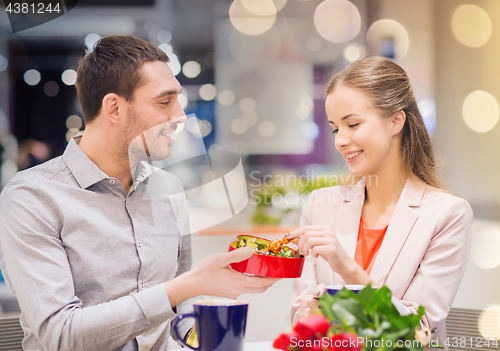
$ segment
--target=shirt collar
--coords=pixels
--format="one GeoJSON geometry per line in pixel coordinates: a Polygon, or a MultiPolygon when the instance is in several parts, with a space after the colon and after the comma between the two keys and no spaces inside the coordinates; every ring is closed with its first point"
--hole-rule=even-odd
{"type": "Polygon", "coordinates": [[[80,187],[85,189],[97,183],[102,180],[107,178],[107,175],[96,166],[81,149],[78,145],[81,139],[81,136],[76,136],[70,140],[63,154],[63,159],[66,164],[80,186],[80,187]]]}
{"type": "Polygon", "coordinates": [[[133,184],[133,188],[136,189],[138,185],[139,184],[143,182],[147,184],[147,180],[153,173],[161,170],[161,169],[150,164],[144,161],[139,161],[136,169],[133,184]]]}

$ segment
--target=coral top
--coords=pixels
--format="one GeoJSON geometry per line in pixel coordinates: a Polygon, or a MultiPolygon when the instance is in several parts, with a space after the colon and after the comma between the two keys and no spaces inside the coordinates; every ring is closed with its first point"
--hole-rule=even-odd
{"type": "Polygon", "coordinates": [[[372,267],[387,230],[387,226],[381,229],[376,229],[366,228],[364,220],[362,216],[361,217],[357,240],[355,255],[355,260],[359,266],[363,268],[368,275],[370,274],[372,267]]]}

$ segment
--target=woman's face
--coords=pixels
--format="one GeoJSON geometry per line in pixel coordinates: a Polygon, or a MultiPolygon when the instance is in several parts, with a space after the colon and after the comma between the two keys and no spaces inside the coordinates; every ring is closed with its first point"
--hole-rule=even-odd
{"type": "Polygon", "coordinates": [[[398,156],[399,149],[394,137],[395,133],[393,118],[384,118],[378,110],[374,108],[364,94],[357,90],[340,86],[327,96],[326,103],[326,110],[329,122],[335,135],[335,147],[344,158],[348,164],[351,174],[357,176],[367,174],[377,174],[385,165],[390,167],[393,159],[398,156]]]}

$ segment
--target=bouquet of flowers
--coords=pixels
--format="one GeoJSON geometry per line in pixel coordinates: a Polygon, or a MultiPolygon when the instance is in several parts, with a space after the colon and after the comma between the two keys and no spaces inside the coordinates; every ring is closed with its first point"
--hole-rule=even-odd
{"type": "Polygon", "coordinates": [[[288,351],[326,351],[341,350],[345,351],[374,350],[392,350],[423,351],[430,341],[430,332],[418,330],[420,326],[420,320],[425,311],[423,307],[419,308],[418,313],[405,316],[401,316],[392,302],[390,290],[385,286],[377,290],[368,286],[357,293],[345,288],[337,292],[334,296],[326,294],[319,298],[320,310],[316,311],[304,321],[296,324],[292,333],[282,334],[275,340],[273,346],[278,349],[288,351]]]}

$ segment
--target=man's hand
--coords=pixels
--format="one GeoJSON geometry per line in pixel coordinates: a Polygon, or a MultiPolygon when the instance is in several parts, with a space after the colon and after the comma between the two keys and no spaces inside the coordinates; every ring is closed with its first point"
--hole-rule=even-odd
{"type": "Polygon", "coordinates": [[[189,298],[200,295],[207,295],[224,297],[229,298],[236,298],[240,295],[246,293],[260,293],[265,291],[276,282],[281,279],[277,278],[256,277],[243,274],[233,270],[229,266],[230,263],[243,261],[249,258],[253,254],[253,250],[249,246],[229,252],[215,254],[207,257],[200,261],[195,268],[181,275],[170,281],[165,283],[165,287],[170,300],[171,306],[175,306],[189,298]]]}
{"type": "Polygon", "coordinates": [[[249,247],[239,249],[225,253],[218,253],[205,258],[193,269],[193,273],[203,285],[201,294],[231,298],[236,298],[240,295],[246,293],[260,293],[264,292],[272,285],[280,279],[276,278],[255,277],[242,274],[233,270],[229,266],[230,263],[243,261],[251,257],[253,250],[249,247]]]}

